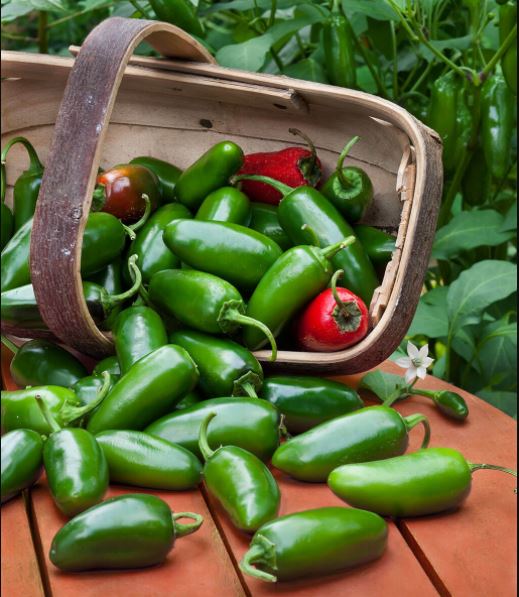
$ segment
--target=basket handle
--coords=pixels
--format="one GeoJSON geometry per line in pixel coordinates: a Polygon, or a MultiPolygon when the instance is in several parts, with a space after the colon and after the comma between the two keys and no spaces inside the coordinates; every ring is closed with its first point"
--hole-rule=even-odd
{"type": "Polygon", "coordinates": [[[71,70],[56,121],[51,147],[41,186],[33,223],[30,257],[31,277],[41,315],[49,329],[61,342],[83,353],[98,357],[113,354],[113,345],[110,337],[99,330],[89,312],[83,295],[80,265],[83,235],[91,204],[103,143],[115,100],[126,66],[136,46],[145,39],[157,50],[167,57],[188,59],[211,63],[216,63],[205,48],[181,29],[163,22],[112,17],[99,24],[86,38],[71,70]]]}

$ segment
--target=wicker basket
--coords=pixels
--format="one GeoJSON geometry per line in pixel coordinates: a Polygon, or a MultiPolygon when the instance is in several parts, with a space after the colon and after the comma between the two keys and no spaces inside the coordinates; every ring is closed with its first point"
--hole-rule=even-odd
{"type": "MultiPolygon", "coordinates": [[[[351,161],[364,168],[373,180],[376,196],[363,222],[397,234],[396,250],[370,306],[374,328],[364,340],[349,349],[332,353],[280,351],[275,366],[294,370],[350,373],[368,370],[386,359],[396,348],[409,327],[418,302],[434,236],[442,182],[441,143],[437,135],[397,105],[365,93],[277,76],[252,73],[218,67],[204,48],[180,29],[164,23],[113,17],[99,24],[86,39],[75,59],[4,51],[2,57],[2,143],[14,135],[27,135],[34,144],[46,165],[34,221],[31,245],[31,276],[41,313],[53,337],[83,353],[99,358],[114,352],[111,336],[97,329],[83,298],[79,266],[82,238],[99,165],[108,166],[146,153],[186,167],[213,144],[226,138],[237,142],[246,152],[275,150],[295,142],[287,128],[298,127],[314,138],[326,175],[330,173],[346,140],[357,133],[362,139],[353,149],[351,161]],[[132,56],[133,50],[144,38],[168,60],[132,56]]],[[[10,186],[25,166],[24,153],[13,148],[7,179],[10,186]]],[[[31,338],[34,332],[2,326],[4,333],[31,338]]],[[[258,351],[257,358],[266,362],[270,351],[258,351]]]]}

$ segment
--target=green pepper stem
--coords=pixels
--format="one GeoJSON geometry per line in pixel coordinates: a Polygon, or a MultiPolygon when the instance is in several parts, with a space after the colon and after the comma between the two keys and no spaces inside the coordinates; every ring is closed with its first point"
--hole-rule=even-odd
{"type": "Polygon", "coordinates": [[[336,286],[338,279],[342,278],[344,274],[344,270],[340,269],[333,274],[331,281],[331,287],[332,295],[337,305],[341,312],[348,316],[349,316],[346,305],[345,304],[340,297],[337,291],[337,286],[336,286]]]}
{"type": "Polygon", "coordinates": [[[417,413],[418,414],[409,415],[403,419],[406,426],[408,432],[418,424],[421,423],[424,428],[424,437],[420,448],[426,448],[429,443],[431,433],[430,424],[428,418],[424,415],[417,413]]]}
{"type": "Polygon", "coordinates": [[[347,188],[351,187],[351,183],[347,179],[344,174],[343,169],[343,165],[344,161],[352,147],[360,140],[360,136],[354,136],[346,145],[341,152],[338,159],[336,169],[336,173],[339,180],[343,188],[347,188]]]}
{"type": "Polygon", "coordinates": [[[82,407],[72,406],[65,404],[60,411],[59,416],[64,427],[87,414],[97,407],[105,398],[110,391],[111,381],[111,374],[107,371],[103,371],[102,374],[103,380],[103,384],[96,396],[96,398],[90,403],[82,407]]]}
{"type": "Polygon", "coordinates": [[[317,235],[312,227],[305,223],[301,226],[301,230],[302,230],[309,233],[309,234],[312,238],[312,244],[315,246],[320,247],[320,243],[319,239],[317,235]]]}
{"type": "Polygon", "coordinates": [[[124,224],[122,224],[122,226],[126,234],[127,234],[131,241],[135,240],[136,236],[136,233],[128,226],[124,224]]]}
{"type": "Polygon", "coordinates": [[[291,134],[301,137],[305,141],[309,148],[311,152],[312,156],[312,167],[315,167],[317,160],[317,152],[314,144],[311,138],[300,130],[292,127],[288,129],[291,134]]]}
{"type": "Polygon", "coordinates": [[[434,400],[436,397],[440,392],[434,392],[416,388],[412,387],[414,388],[409,388],[409,394],[419,395],[422,396],[430,398],[434,400]]]}
{"type": "MultiPolygon", "coordinates": [[[[128,264],[131,278],[134,285],[135,285],[137,280],[137,276],[140,276],[140,280],[138,288],[139,295],[146,305],[151,305],[150,300],[148,292],[142,284],[142,275],[138,267],[134,263],[134,267],[131,267],[130,261],[131,257],[130,258],[128,264]]],[[[137,258],[139,257],[135,255],[137,258]]]]}
{"type": "Polygon", "coordinates": [[[109,305],[113,307],[114,306],[125,301],[135,295],[140,289],[142,282],[142,275],[139,268],[137,267],[136,262],[138,259],[138,254],[132,254],[128,260],[128,266],[133,283],[132,287],[125,292],[115,295],[110,295],[108,301],[109,305]]]}
{"type": "Polygon", "coordinates": [[[29,167],[26,171],[43,171],[44,168],[38,156],[36,151],[31,143],[24,137],[19,136],[15,137],[8,142],[2,151],[0,159],[5,166],[7,155],[12,146],[18,143],[20,143],[24,146],[27,151],[29,157],[30,163],[29,167]]]}
{"type": "Polygon", "coordinates": [[[208,443],[207,433],[209,422],[218,415],[214,412],[210,412],[205,418],[202,423],[199,432],[199,448],[205,462],[209,460],[214,456],[215,451],[211,449],[208,443]]]}
{"type": "Polygon", "coordinates": [[[258,398],[255,388],[253,384],[249,382],[245,382],[241,384],[240,385],[240,386],[247,396],[251,398],[258,398]]]}
{"type": "Polygon", "coordinates": [[[257,534],[254,538],[254,543],[245,554],[239,564],[240,569],[245,573],[253,577],[269,582],[277,582],[277,577],[271,574],[257,568],[252,564],[271,563],[275,562],[275,546],[269,541],[261,535],[257,534]]]}
{"type": "Polygon", "coordinates": [[[151,202],[147,194],[142,194],[142,198],[144,199],[145,203],[145,210],[143,214],[139,220],[133,224],[128,226],[128,228],[135,232],[142,228],[145,224],[149,218],[151,211],[151,202]]]}
{"type": "Polygon", "coordinates": [[[58,423],[52,414],[46,402],[42,399],[40,395],[35,395],[35,399],[38,406],[47,423],[51,429],[51,434],[59,431],[63,428],[58,423]]]}
{"type": "Polygon", "coordinates": [[[294,187],[291,187],[279,181],[269,177],[261,175],[248,175],[244,174],[233,177],[233,184],[242,180],[251,180],[259,182],[262,182],[271,186],[277,190],[285,197],[294,190],[294,187]]]}
{"type": "Polygon", "coordinates": [[[175,530],[175,534],[176,538],[184,537],[185,536],[191,534],[196,531],[200,528],[204,520],[202,516],[198,514],[190,512],[183,512],[173,513],[172,511],[172,515],[173,525],[175,530]],[[196,522],[185,524],[176,522],[181,518],[189,518],[194,520],[196,522]]]}
{"type": "Polygon", "coordinates": [[[497,465],[478,463],[479,464],[469,463],[469,466],[472,472],[479,470],[497,470],[517,477],[517,471],[513,469],[508,468],[497,465]]]}
{"type": "Polygon", "coordinates": [[[263,322],[242,314],[236,309],[230,309],[226,311],[224,319],[235,322],[241,325],[247,325],[253,327],[255,327],[265,334],[271,346],[271,354],[270,361],[273,362],[277,359],[277,345],[274,337],[270,329],[263,322]]]}
{"type": "Polygon", "coordinates": [[[19,350],[19,347],[17,346],[10,340],[6,337],[2,335],[0,338],[2,344],[7,347],[10,351],[16,355],[19,350]]]}
{"type": "Polygon", "coordinates": [[[356,241],[356,237],[352,235],[342,241],[321,249],[321,254],[324,258],[328,259],[332,259],[339,251],[347,247],[352,244],[356,241]]]}

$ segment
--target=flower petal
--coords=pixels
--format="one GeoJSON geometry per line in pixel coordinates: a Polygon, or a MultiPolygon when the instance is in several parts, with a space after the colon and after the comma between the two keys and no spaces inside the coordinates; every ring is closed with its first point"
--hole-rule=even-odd
{"type": "Polygon", "coordinates": [[[407,352],[410,358],[413,359],[419,358],[419,350],[413,343],[409,342],[407,344],[407,352]]]}
{"type": "Polygon", "coordinates": [[[434,361],[434,359],[430,357],[425,357],[425,358],[422,363],[422,365],[426,368],[428,368],[434,361]]]}
{"type": "Polygon", "coordinates": [[[405,380],[407,384],[408,384],[412,383],[417,376],[417,370],[414,366],[410,366],[412,367],[408,368],[405,374],[405,380]]]}
{"type": "Polygon", "coordinates": [[[408,368],[412,365],[412,360],[408,357],[399,357],[399,358],[395,360],[395,362],[399,367],[407,369],[408,368]]]}
{"type": "Polygon", "coordinates": [[[428,353],[429,347],[427,343],[419,349],[419,358],[423,361],[428,355],[428,353]]]}
{"type": "Polygon", "coordinates": [[[420,379],[424,379],[426,377],[427,373],[426,367],[422,366],[421,366],[416,369],[416,374],[420,379]]]}

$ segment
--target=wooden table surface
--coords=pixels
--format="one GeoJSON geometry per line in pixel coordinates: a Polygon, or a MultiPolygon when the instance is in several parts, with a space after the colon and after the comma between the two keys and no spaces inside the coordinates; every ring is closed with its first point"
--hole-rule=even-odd
{"type": "MultiPolygon", "coordinates": [[[[479,471],[474,474],[471,495],[456,512],[389,522],[388,550],[378,561],[347,572],[314,579],[273,585],[242,575],[237,566],[248,545],[249,537],[233,528],[224,514],[203,489],[184,492],[152,492],[161,497],[176,511],[196,511],[206,519],[198,533],[179,540],[163,565],[142,570],[72,574],[62,573],[49,562],[48,553],[53,536],[66,521],[54,505],[42,479],[27,495],[13,499],[1,507],[1,588],[3,597],[107,597],[236,597],[240,596],[271,597],[281,595],[286,597],[341,596],[427,597],[440,594],[458,597],[516,596],[516,533],[517,515],[514,477],[494,471],[479,471]]],[[[516,421],[474,396],[457,389],[464,396],[471,410],[468,420],[459,424],[443,417],[427,398],[413,397],[396,406],[403,415],[421,411],[430,418],[432,427],[431,446],[447,446],[460,449],[469,461],[491,463],[516,468],[516,421]]],[[[275,472],[282,494],[280,515],[321,506],[344,505],[324,484],[301,484],[275,472]]],[[[10,353],[2,348],[2,376],[4,387],[14,389],[9,373],[10,353]]],[[[449,384],[429,376],[418,386],[428,389],[453,389],[449,384]]],[[[419,429],[411,431],[410,450],[417,448],[422,438],[419,429]]],[[[114,485],[106,497],[140,490],[114,485]]],[[[336,377],[351,386],[357,385],[361,375],[336,377]]],[[[388,372],[403,373],[388,360],[378,368],[388,372]]]]}

